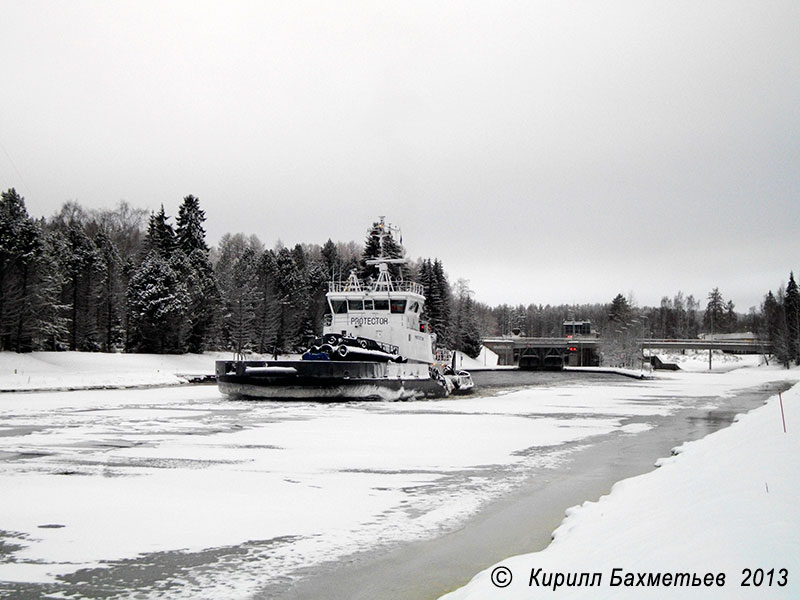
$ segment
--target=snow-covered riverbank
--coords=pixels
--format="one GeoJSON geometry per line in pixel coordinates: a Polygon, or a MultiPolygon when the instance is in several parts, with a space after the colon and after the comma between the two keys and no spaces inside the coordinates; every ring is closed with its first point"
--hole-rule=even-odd
{"type": "Polygon", "coordinates": [[[231,353],[216,353],[171,355],[65,352],[38,352],[23,354],[0,352],[0,391],[20,391],[62,389],[88,389],[167,385],[178,385],[194,377],[214,375],[214,360],[231,358],[231,353]]]}
{"type": "MultiPolygon", "coordinates": [[[[448,600],[547,598],[745,598],[794,599],[800,597],[800,392],[797,386],[778,397],[771,398],[764,406],[738,418],[738,422],[703,439],[677,448],[675,456],[663,459],[657,471],[617,483],[609,496],[569,509],[562,525],[554,532],[554,542],[541,552],[511,557],[478,574],[469,585],[444,597],[448,600]],[[686,572],[702,580],[712,572],[712,585],[684,585],[686,572]]],[[[788,377],[800,375],[796,369],[788,377]]]]}

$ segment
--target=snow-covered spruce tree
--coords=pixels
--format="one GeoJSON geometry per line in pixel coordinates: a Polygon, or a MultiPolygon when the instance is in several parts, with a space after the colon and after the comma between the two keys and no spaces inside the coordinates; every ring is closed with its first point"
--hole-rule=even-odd
{"type": "Polygon", "coordinates": [[[442,343],[441,333],[437,330],[437,321],[441,304],[441,300],[440,291],[436,283],[435,277],[433,273],[433,265],[430,258],[421,261],[418,269],[417,282],[423,286],[423,293],[426,298],[422,317],[429,321],[437,338],[437,342],[442,343]]]}
{"type": "Polygon", "coordinates": [[[177,353],[185,352],[185,340],[187,327],[185,318],[190,302],[185,279],[185,256],[177,251],[177,238],[162,205],[158,212],[151,214],[142,246],[143,258],[130,276],[126,291],[126,301],[128,314],[126,348],[130,352],[177,353]]]}
{"type": "Polygon", "coordinates": [[[725,303],[722,295],[716,286],[708,295],[708,302],[703,319],[703,327],[707,333],[713,334],[724,330],[725,320],[725,303]]]}
{"type": "Polygon", "coordinates": [[[642,331],[632,326],[633,316],[633,309],[627,299],[620,293],[612,300],[603,329],[603,342],[601,354],[604,363],[609,366],[622,367],[632,366],[638,357],[638,346],[635,341],[642,331]]]}
{"type": "Polygon", "coordinates": [[[209,341],[212,337],[218,314],[220,295],[218,284],[209,257],[209,249],[205,241],[205,232],[203,225],[205,214],[200,208],[197,197],[190,195],[185,197],[179,209],[175,239],[177,252],[183,255],[177,267],[179,271],[185,278],[189,302],[184,318],[186,332],[185,347],[190,352],[199,353],[205,350],[209,341]]]}
{"type": "Polygon", "coordinates": [[[323,246],[321,251],[323,259],[323,268],[329,280],[342,279],[342,266],[336,244],[329,238],[323,246]]]}
{"type": "Polygon", "coordinates": [[[451,331],[452,348],[463,352],[474,359],[479,355],[481,348],[480,334],[475,311],[472,293],[466,280],[461,279],[456,283],[454,297],[454,316],[451,331]]]}
{"type": "Polygon", "coordinates": [[[437,346],[441,348],[449,348],[453,345],[450,332],[451,327],[452,303],[452,295],[442,263],[438,260],[424,259],[419,266],[418,282],[423,285],[424,293],[426,299],[424,317],[428,319],[437,337],[437,346]]]}
{"type": "Polygon", "coordinates": [[[791,271],[785,294],[784,308],[786,323],[786,331],[788,346],[788,351],[789,359],[800,365],[800,291],[791,271]]]}
{"type": "Polygon", "coordinates": [[[451,332],[450,332],[452,320],[453,298],[450,286],[442,262],[438,259],[433,260],[433,269],[434,287],[438,290],[437,295],[439,300],[435,316],[432,316],[432,323],[438,338],[437,342],[440,346],[447,347],[452,346],[451,332]]]}
{"type": "MultiPolygon", "coordinates": [[[[400,242],[394,238],[392,231],[385,226],[381,227],[381,222],[374,222],[367,235],[359,264],[358,276],[363,280],[367,280],[371,277],[373,278],[377,276],[377,271],[376,267],[367,264],[367,260],[374,259],[380,255],[380,243],[378,233],[383,232],[389,234],[384,237],[383,246],[383,253],[385,257],[394,259],[403,258],[404,254],[404,250],[400,242]]],[[[402,270],[400,265],[390,264],[389,270],[393,278],[398,279],[402,278],[402,270]]]]}
{"type": "Polygon", "coordinates": [[[620,293],[612,300],[608,313],[608,320],[618,324],[627,324],[631,317],[631,308],[626,298],[620,293]]]}
{"type": "Polygon", "coordinates": [[[76,219],[66,222],[56,222],[54,234],[61,236],[62,240],[56,247],[60,252],[57,258],[62,274],[61,304],[65,307],[69,330],[68,343],[70,350],[96,351],[100,349],[98,336],[96,315],[99,307],[97,289],[101,276],[100,255],[94,243],[86,234],[84,221],[76,219]]]}
{"type": "MultiPolygon", "coordinates": [[[[215,280],[220,298],[219,302],[220,306],[217,323],[213,338],[215,348],[233,350],[238,344],[234,341],[235,331],[235,326],[232,320],[231,306],[235,303],[239,293],[237,280],[233,270],[242,268],[240,262],[245,254],[249,254],[256,265],[255,274],[256,280],[252,282],[259,292],[255,310],[257,312],[263,301],[262,289],[258,279],[261,259],[263,255],[263,243],[255,236],[246,236],[241,233],[223,235],[218,244],[213,267],[215,280]]],[[[255,321],[254,328],[258,329],[258,316],[255,321]]],[[[258,344],[253,340],[253,348],[258,344]]]]}
{"type": "Polygon", "coordinates": [[[737,329],[739,319],[735,311],[735,305],[732,300],[730,300],[725,304],[724,327],[724,331],[727,333],[734,333],[737,329]]]}
{"type": "Polygon", "coordinates": [[[261,299],[258,284],[258,258],[252,248],[247,248],[242,255],[235,259],[231,271],[231,287],[227,291],[225,299],[225,312],[226,332],[230,342],[230,349],[240,355],[253,350],[257,342],[256,329],[256,309],[261,299]]]}
{"type": "Polygon", "coordinates": [[[0,195],[0,349],[8,349],[20,352],[35,349],[35,340],[39,338],[41,322],[39,318],[44,304],[57,305],[53,287],[48,285],[47,276],[52,267],[52,262],[46,255],[43,228],[28,215],[23,198],[12,188],[0,195]]]}
{"type": "Polygon", "coordinates": [[[191,195],[187,195],[183,200],[178,213],[176,235],[178,248],[188,255],[195,250],[201,250],[207,253],[209,249],[205,241],[205,231],[202,223],[206,220],[205,213],[200,208],[199,199],[191,195]]]}
{"type": "Polygon", "coordinates": [[[156,353],[180,353],[184,351],[182,340],[184,333],[182,325],[185,312],[190,303],[189,295],[182,277],[172,267],[169,261],[155,251],[151,251],[144,259],[129,281],[126,293],[129,318],[128,351],[156,353]]]}
{"type": "Polygon", "coordinates": [[[257,281],[259,293],[259,302],[256,308],[256,319],[255,323],[256,335],[256,348],[259,353],[266,353],[274,350],[273,343],[277,336],[277,325],[279,321],[278,313],[280,308],[278,302],[275,282],[276,264],[276,256],[273,250],[268,250],[261,253],[258,262],[258,277],[257,281]]]}
{"type": "Polygon", "coordinates": [[[276,304],[271,328],[275,333],[270,345],[279,351],[284,352],[289,350],[300,341],[297,336],[300,325],[298,306],[300,299],[302,284],[299,270],[292,252],[284,247],[277,251],[273,265],[274,270],[271,274],[274,287],[274,295],[276,304]]]}
{"type": "Polygon", "coordinates": [[[322,330],[322,319],[326,309],[325,296],[327,289],[327,279],[322,262],[311,257],[302,245],[297,244],[292,252],[296,267],[299,286],[296,299],[293,304],[297,314],[296,329],[293,336],[295,345],[303,345],[318,332],[322,330]]]}
{"type": "Polygon", "coordinates": [[[162,205],[157,213],[152,213],[149,219],[147,230],[142,246],[143,255],[155,252],[163,258],[168,259],[172,256],[177,244],[176,235],[172,226],[168,221],[169,217],[165,213],[164,206],[162,205]]]}
{"type": "Polygon", "coordinates": [[[105,227],[100,227],[94,238],[94,243],[97,250],[99,267],[99,280],[97,291],[98,310],[96,311],[97,329],[102,350],[109,353],[122,345],[124,337],[122,329],[122,325],[124,302],[124,286],[122,276],[123,262],[117,247],[108,231],[105,227]]]}
{"type": "Polygon", "coordinates": [[[28,297],[30,313],[32,317],[31,331],[33,336],[32,350],[61,350],[69,336],[69,324],[67,307],[60,303],[61,291],[64,284],[64,275],[54,257],[59,255],[58,247],[61,242],[61,237],[45,228],[43,221],[38,224],[41,233],[42,251],[37,258],[33,275],[33,291],[28,297]]]}
{"type": "Polygon", "coordinates": [[[777,299],[771,290],[768,292],[762,305],[762,312],[764,316],[764,324],[765,330],[763,333],[772,345],[774,354],[776,359],[788,369],[791,363],[789,344],[789,337],[786,317],[784,307],[784,294],[782,289],[779,290],[777,299]]]}

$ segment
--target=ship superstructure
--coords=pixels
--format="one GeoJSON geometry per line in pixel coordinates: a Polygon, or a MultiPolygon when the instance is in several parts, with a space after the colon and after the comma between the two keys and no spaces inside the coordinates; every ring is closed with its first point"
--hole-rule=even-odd
{"type": "Polygon", "coordinates": [[[337,336],[372,339],[387,352],[408,361],[429,364],[434,362],[433,348],[435,337],[429,325],[421,319],[425,301],[423,286],[412,281],[396,280],[391,275],[389,265],[406,263],[404,258],[389,258],[384,255],[384,239],[391,234],[382,216],[373,234],[380,240],[380,255],[365,262],[378,268],[377,279],[362,282],[353,270],[345,281],[329,282],[329,290],[326,296],[330,311],[323,330],[323,337],[337,336]]]}

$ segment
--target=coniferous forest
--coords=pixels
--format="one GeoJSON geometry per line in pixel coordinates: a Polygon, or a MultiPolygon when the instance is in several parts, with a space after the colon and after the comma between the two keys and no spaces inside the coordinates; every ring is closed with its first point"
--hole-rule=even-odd
{"type": "MultiPolygon", "coordinates": [[[[369,234],[364,241],[309,243],[269,248],[255,235],[225,234],[213,249],[206,243],[205,218],[199,199],[189,194],[182,200],[174,219],[162,208],[152,213],[121,201],[114,209],[85,210],[76,202],[66,202],[58,213],[49,218],[29,216],[23,199],[13,188],[3,192],[0,201],[0,350],[22,352],[37,350],[174,353],[226,350],[240,354],[293,351],[322,329],[328,280],[345,278],[352,269],[369,278],[366,260],[377,255],[377,244],[369,234]]],[[[700,335],[748,331],[772,342],[778,359],[787,366],[800,363],[800,294],[792,272],[788,284],[766,292],[762,305],[741,315],[716,287],[702,300],[678,291],[673,297],[664,296],[658,307],[638,307],[621,293],[607,303],[583,305],[503,305],[492,307],[476,301],[466,281],[449,282],[444,265],[436,258],[409,260],[394,276],[418,281],[426,288],[426,316],[437,334],[439,346],[477,356],[481,339],[512,333],[538,337],[559,336],[564,320],[589,320],[605,338],[647,337],[685,339],[700,335]]],[[[390,256],[402,256],[403,248],[392,238],[385,247],[390,256]]]]}

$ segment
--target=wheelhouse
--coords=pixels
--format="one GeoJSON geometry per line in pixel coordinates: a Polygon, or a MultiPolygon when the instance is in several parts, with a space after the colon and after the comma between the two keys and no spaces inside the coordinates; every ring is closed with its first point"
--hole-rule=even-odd
{"type": "Polygon", "coordinates": [[[435,339],[428,324],[421,318],[424,306],[423,286],[414,282],[404,281],[396,282],[391,279],[385,264],[381,261],[378,265],[380,275],[376,281],[364,284],[353,271],[346,281],[330,282],[327,297],[329,312],[326,316],[323,334],[333,334],[342,336],[373,339],[389,351],[398,353],[412,362],[433,362],[433,346],[435,339]]]}

